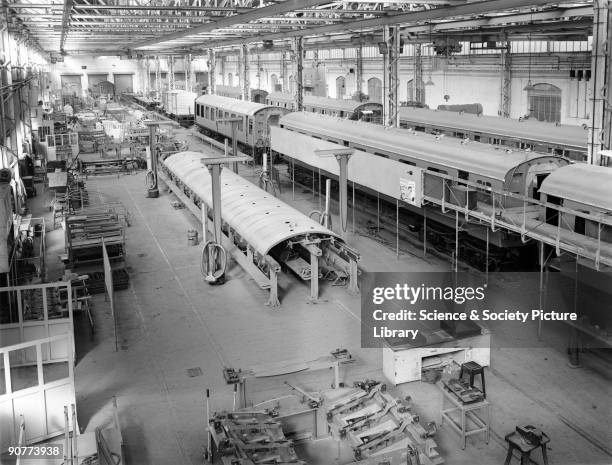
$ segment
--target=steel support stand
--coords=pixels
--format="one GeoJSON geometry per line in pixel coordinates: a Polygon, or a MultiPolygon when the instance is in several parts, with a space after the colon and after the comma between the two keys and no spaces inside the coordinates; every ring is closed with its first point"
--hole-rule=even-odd
{"type": "Polygon", "coordinates": [[[156,146],[155,142],[157,125],[153,124],[149,124],[149,145],[151,157],[151,170],[153,174],[153,185],[148,187],[147,197],[152,198],[157,198],[159,195],[158,181],[157,170],[157,161],[156,146]]]}
{"type": "Polygon", "coordinates": [[[345,236],[347,228],[348,197],[347,199],[348,183],[348,163],[350,158],[354,152],[354,149],[330,149],[328,150],[315,150],[316,154],[321,157],[334,156],[339,164],[339,196],[340,212],[341,234],[345,236]]]}

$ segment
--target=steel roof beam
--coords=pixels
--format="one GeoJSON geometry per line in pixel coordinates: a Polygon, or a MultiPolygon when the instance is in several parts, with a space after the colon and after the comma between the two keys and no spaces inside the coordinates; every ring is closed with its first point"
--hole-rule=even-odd
{"type": "MultiPolygon", "coordinates": [[[[488,12],[505,11],[520,8],[544,5],[555,3],[550,0],[490,0],[462,4],[458,6],[453,6],[428,10],[389,15],[384,17],[343,23],[276,33],[257,35],[234,41],[227,41],[203,44],[204,48],[238,45],[251,42],[260,42],[264,40],[284,39],[290,37],[319,35],[352,30],[359,32],[366,28],[379,28],[385,25],[398,23],[416,25],[418,22],[472,15],[482,15],[488,12]]],[[[194,36],[193,40],[201,40],[194,36]]]]}
{"type": "Polygon", "coordinates": [[[199,26],[187,31],[183,31],[163,36],[153,41],[149,40],[137,44],[137,48],[142,47],[159,44],[159,43],[181,38],[196,34],[215,31],[214,30],[233,26],[237,24],[242,24],[268,17],[274,16],[291,12],[299,8],[308,8],[330,3],[330,0],[286,0],[286,1],[268,6],[254,9],[246,13],[234,15],[217,20],[205,25],[199,26]]]}
{"type": "MultiPolygon", "coordinates": [[[[135,5],[89,4],[73,4],[74,9],[93,10],[144,10],[148,11],[152,10],[173,11],[193,11],[212,12],[241,13],[253,10],[254,8],[213,7],[185,6],[175,5],[177,6],[160,5],[135,5]]],[[[50,4],[42,3],[14,3],[9,5],[10,9],[27,9],[31,8],[44,9],[54,9],[61,10],[63,8],[61,3],[50,4]]]]}

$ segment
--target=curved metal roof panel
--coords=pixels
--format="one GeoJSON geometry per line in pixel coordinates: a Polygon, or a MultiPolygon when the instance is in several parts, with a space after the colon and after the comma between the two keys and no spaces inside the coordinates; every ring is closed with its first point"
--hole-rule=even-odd
{"type": "Polygon", "coordinates": [[[407,157],[503,181],[511,170],[525,162],[539,158],[547,158],[552,156],[535,152],[509,152],[502,148],[475,142],[463,145],[459,139],[448,137],[437,138],[432,135],[400,129],[388,128],[375,124],[353,121],[308,112],[288,113],[280,119],[280,124],[289,129],[305,130],[318,134],[321,138],[326,136],[341,140],[346,140],[375,152],[378,150],[406,156],[407,157]]]}
{"type": "Polygon", "coordinates": [[[588,132],[580,126],[566,125],[557,126],[552,123],[542,122],[532,119],[521,121],[484,115],[480,116],[466,113],[462,114],[457,112],[406,107],[399,107],[400,120],[409,124],[420,123],[459,130],[481,132],[504,137],[509,137],[545,143],[553,142],[558,144],[586,148],[588,132]]]}
{"type": "MultiPolygon", "coordinates": [[[[236,174],[226,167],[221,172],[221,196],[223,220],[252,246],[258,252],[263,255],[268,254],[273,247],[287,240],[298,240],[307,235],[320,235],[329,236],[341,240],[336,234],[285,203],[236,174]]],[[[212,207],[212,180],[207,167],[201,162],[207,155],[199,152],[181,152],[167,157],[164,163],[184,184],[210,207],[212,207]]]]}
{"type": "Polygon", "coordinates": [[[556,170],[546,177],[540,188],[540,192],[557,197],[574,201],[583,204],[603,209],[608,211],[612,211],[612,168],[579,163],[565,166],[556,170]]]}
{"type": "Polygon", "coordinates": [[[196,103],[203,105],[207,105],[222,108],[226,111],[249,115],[253,115],[259,111],[268,108],[275,108],[268,105],[221,96],[215,95],[207,95],[200,95],[196,100],[196,103]]]}

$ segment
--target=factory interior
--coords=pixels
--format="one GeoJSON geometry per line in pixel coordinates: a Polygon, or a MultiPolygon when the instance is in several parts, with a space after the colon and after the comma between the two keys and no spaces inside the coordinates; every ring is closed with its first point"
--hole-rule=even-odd
{"type": "Polygon", "coordinates": [[[0,14],[0,464],[101,465],[442,465],[612,465],[612,122],[612,4],[607,0],[113,0],[2,0],[0,14]]]}

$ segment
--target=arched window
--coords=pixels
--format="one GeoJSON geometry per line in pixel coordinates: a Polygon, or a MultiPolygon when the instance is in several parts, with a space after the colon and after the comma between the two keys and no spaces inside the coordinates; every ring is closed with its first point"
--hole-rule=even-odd
{"type": "Polygon", "coordinates": [[[270,84],[272,91],[277,91],[280,89],[277,89],[278,83],[278,78],[276,74],[271,74],[270,77],[270,84]]]}
{"type": "Polygon", "coordinates": [[[368,80],[368,92],[369,100],[372,102],[382,103],[382,82],[379,78],[373,77],[368,80]]]}
{"type": "Polygon", "coordinates": [[[289,75],[288,80],[289,92],[292,94],[296,93],[295,92],[295,83],[293,75],[289,75]]]}
{"type": "Polygon", "coordinates": [[[336,78],[336,98],[341,99],[343,99],[345,95],[346,91],[346,84],[344,76],[340,76],[336,78]]]}
{"type": "Polygon", "coordinates": [[[233,75],[232,73],[228,73],[228,84],[226,85],[230,86],[233,86],[233,75]]]}
{"type": "Polygon", "coordinates": [[[421,79],[420,85],[416,86],[414,84],[414,80],[412,79],[407,82],[407,102],[414,102],[425,103],[425,86],[423,81],[421,79]]]}
{"type": "Polygon", "coordinates": [[[540,121],[555,122],[560,122],[561,118],[561,89],[551,84],[543,83],[538,83],[528,90],[528,111],[530,116],[540,121]]]}

